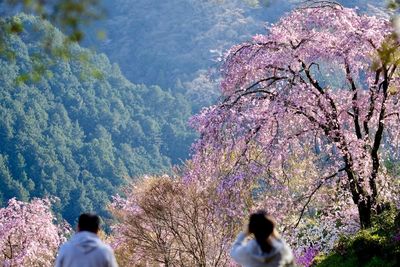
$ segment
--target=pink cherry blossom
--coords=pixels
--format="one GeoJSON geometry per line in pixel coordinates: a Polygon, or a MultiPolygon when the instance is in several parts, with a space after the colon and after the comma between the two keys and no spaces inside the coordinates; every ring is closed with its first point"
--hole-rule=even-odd
{"type": "Polygon", "coordinates": [[[266,33],[257,35],[251,41],[232,47],[228,52],[221,70],[223,77],[221,88],[224,99],[214,106],[203,109],[201,113],[191,119],[190,124],[200,132],[200,138],[193,147],[194,154],[185,178],[189,181],[197,180],[199,184],[208,182],[213,179],[220,182],[220,191],[239,196],[231,212],[247,214],[251,209],[265,208],[276,217],[284,234],[294,247],[300,249],[322,245],[328,250],[332,247],[340,234],[352,234],[361,227],[370,227],[371,217],[384,201],[399,203],[399,189],[385,168],[385,161],[399,161],[399,136],[400,132],[399,97],[398,89],[400,80],[397,65],[400,59],[397,40],[393,36],[390,21],[372,16],[358,14],[353,10],[333,4],[324,4],[295,10],[270,27],[266,33]],[[247,186],[251,188],[252,205],[239,191],[247,186]]]}
{"type": "Polygon", "coordinates": [[[48,199],[34,199],[28,203],[18,201],[14,198],[9,200],[7,207],[0,209],[0,265],[5,266],[53,266],[55,258],[59,245],[66,240],[64,236],[67,232],[68,227],[60,222],[59,226],[55,224],[56,220],[50,209],[51,204],[48,199]]]}

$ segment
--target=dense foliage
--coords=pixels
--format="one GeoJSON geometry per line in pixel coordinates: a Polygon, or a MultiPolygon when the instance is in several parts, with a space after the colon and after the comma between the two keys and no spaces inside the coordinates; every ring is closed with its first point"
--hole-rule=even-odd
{"type": "Polygon", "coordinates": [[[82,210],[104,211],[109,196],[116,193],[116,188],[124,183],[124,177],[132,177],[147,173],[154,173],[165,169],[187,157],[187,149],[194,135],[186,129],[186,121],[190,113],[190,107],[180,94],[173,95],[157,86],[134,85],[124,78],[117,65],[111,65],[105,55],[95,54],[76,45],[70,47],[68,51],[58,50],[57,43],[62,47],[63,35],[48,23],[32,16],[20,15],[2,22],[17,21],[24,25],[24,31],[18,35],[10,35],[6,43],[16,57],[1,56],[0,61],[1,74],[0,81],[0,176],[0,201],[3,206],[9,198],[16,197],[23,200],[38,196],[54,195],[60,198],[57,208],[69,222],[73,221],[82,210]],[[54,41],[52,50],[55,55],[43,53],[42,40],[49,37],[54,41]],[[68,53],[67,57],[59,56],[68,53]]]}
{"type": "MultiPolygon", "coordinates": [[[[62,29],[64,34],[68,35],[68,41],[77,42],[81,41],[83,37],[82,25],[86,25],[96,19],[102,17],[104,11],[101,7],[100,0],[82,0],[78,1],[70,0],[57,0],[53,1],[33,0],[6,0],[4,1],[0,1],[1,15],[12,13],[19,10],[29,14],[33,14],[42,18],[47,19],[62,29]]],[[[23,29],[23,24],[15,23],[9,31],[0,30],[0,45],[5,37],[10,33],[20,33],[23,29]]]]}
{"type": "Polygon", "coordinates": [[[314,259],[310,258],[314,266],[322,267],[345,266],[343,267],[360,266],[364,266],[368,267],[379,266],[391,267],[397,266],[400,262],[400,213],[396,208],[392,207],[374,218],[374,224],[372,228],[358,232],[356,235],[348,237],[342,237],[337,244],[331,253],[327,255],[317,255],[314,259]]]}

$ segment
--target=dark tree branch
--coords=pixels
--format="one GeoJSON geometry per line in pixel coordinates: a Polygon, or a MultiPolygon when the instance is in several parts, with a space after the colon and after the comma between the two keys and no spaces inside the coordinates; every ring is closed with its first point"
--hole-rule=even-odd
{"type": "Polygon", "coordinates": [[[292,108],[295,110],[295,114],[299,114],[304,116],[305,117],[312,123],[317,126],[321,129],[326,133],[328,132],[329,134],[329,127],[326,125],[321,123],[315,118],[311,115],[306,113],[301,107],[293,106],[292,104],[292,108]]]}
{"type": "Polygon", "coordinates": [[[293,44],[295,43],[291,40],[290,41],[291,48],[294,50],[298,49],[299,47],[307,41],[311,40],[309,39],[301,39],[297,44],[293,44]]]}
{"type": "Polygon", "coordinates": [[[391,116],[396,115],[400,120],[400,113],[398,112],[395,112],[387,114],[383,117],[386,118],[387,118],[391,116]]]}
{"type": "Polygon", "coordinates": [[[339,3],[335,1],[327,0],[305,0],[301,2],[300,3],[300,7],[298,7],[299,10],[306,9],[311,9],[309,8],[315,9],[320,8],[324,8],[328,7],[333,9],[337,7],[343,9],[343,6],[339,3]]]}
{"type": "Polygon", "coordinates": [[[353,76],[352,78],[350,67],[346,59],[345,61],[345,65],[346,75],[347,79],[350,84],[351,90],[353,92],[352,105],[352,106],[354,113],[353,119],[355,128],[356,135],[358,139],[362,139],[361,126],[360,128],[359,117],[359,109],[357,104],[358,96],[357,88],[354,81],[353,76]]]}
{"type": "Polygon", "coordinates": [[[334,177],[340,172],[345,170],[345,168],[341,168],[335,173],[321,179],[320,180],[320,181],[316,187],[307,197],[299,199],[299,201],[303,199],[307,199],[306,203],[303,206],[298,219],[296,223],[294,228],[297,228],[303,216],[305,211],[312,199],[315,194],[325,183],[325,182],[334,177]]]}
{"type": "Polygon", "coordinates": [[[378,152],[382,141],[384,128],[384,119],[386,115],[386,102],[388,94],[389,80],[387,68],[383,68],[383,73],[384,79],[382,83],[383,95],[378,121],[378,125],[373,144],[371,152],[372,164],[372,171],[371,175],[369,179],[369,184],[371,188],[372,192],[371,199],[371,204],[374,205],[376,201],[377,193],[376,179],[379,171],[380,163],[378,152]]]}
{"type": "Polygon", "coordinates": [[[304,62],[300,60],[300,62],[308,80],[314,88],[318,90],[322,95],[325,93],[323,89],[319,84],[317,80],[314,80],[314,79],[311,74],[310,68],[313,64],[312,62],[308,67],[304,62]]]}
{"type": "Polygon", "coordinates": [[[397,68],[397,66],[395,63],[392,67],[392,68],[388,76],[389,78],[389,80],[391,80],[397,68]]]}
{"type": "Polygon", "coordinates": [[[255,94],[262,94],[267,96],[272,99],[274,99],[276,95],[276,94],[265,89],[272,85],[274,83],[278,81],[287,78],[285,77],[281,77],[281,78],[273,80],[265,87],[250,91],[247,91],[247,88],[246,91],[243,93],[239,94],[233,102],[229,103],[230,98],[227,98],[222,105],[224,107],[232,108],[240,99],[248,95],[255,94]]]}
{"type": "Polygon", "coordinates": [[[375,107],[375,101],[376,97],[375,95],[377,87],[382,69],[378,69],[375,74],[375,79],[374,83],[369,90],[370,92],[370,100],[369,98],[370,104],[368,110],[368,112],[364,121],[363,120],[363,125],[364,131],[366,135],[369,135],[369,123],[373,115],[375,107]]]}
{"type": "Polygon", "coordinates": [[[251,90],[257,86],[261,83],[270,81],[270,83],[266,86],[264,87],[268,87],[270,86],[276,82],[280,80],[288,79],[289,78],[284,76],[282,77],[272,76],[267,78],[261,79],[254,83],[250,86],[245,89],[246,92],[251,90]]]}

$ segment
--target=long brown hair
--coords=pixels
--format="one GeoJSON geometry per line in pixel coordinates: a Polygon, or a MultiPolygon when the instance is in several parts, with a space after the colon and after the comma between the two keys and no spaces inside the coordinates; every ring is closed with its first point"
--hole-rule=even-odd
{"type": "Polygon", "coordinates": [[[276,225],[274,221],[271,217],[267,215],[265,211],[259,211],[250,215],[250,216],[248,229],[250,233],[254,234],[256,240],[263,252],[270,252],[272,248],[271,244],[267,241],[270,236],[276,237],[275,230],[275,225],[276,225]]]}

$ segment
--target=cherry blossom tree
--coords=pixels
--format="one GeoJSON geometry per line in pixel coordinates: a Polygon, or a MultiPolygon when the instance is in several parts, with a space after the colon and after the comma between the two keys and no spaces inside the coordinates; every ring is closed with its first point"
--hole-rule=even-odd
{"type": "Polygon", "coordinates": [[[173,178],[166,176],[160,177],[144,177],[125,189],[125,197],[115,197],[111,207],[111,211],[118,221],[118,224],[114,225],[112,238],[118,261],[121,266],[154,266],[158,264],[165,266],[227,266],[231,263],[228,255],[231,241],[241,225],[236,223],[227,213],[222,211],[219,206],[219,196],[211,183],[206,187],[202,187],[197,184],[183,181],[177,177],[173,178]]]}
{"type": "Polygon", "coordinates": [[[281,217],[292,221],[291,227],[296,229],[304,215],[314,212],[309,209],[310,204],[334,224],[339,216],[346,221],[346,213],[356,207],[359,225],[364,228],[371,226],[371,216],[382,208],[385,201],[395,201],[399,190],[390,186],[390,180],[385,170],[385,162],[399,160],[399,143],[400,125],[398,88],[399,84],[398,65],[400,58],[397,41],[392,32],[391,23],[382,18],[358,14],[353,10],[325,1],[314,1],[309,5],[298,9],[284,17],[275,25],[270,25],[266,34],[254,36],[252,41],[233,46],[226,56],[222,69],[223,80],[221,86],[224,99],[219,104],[205,109],[190,122],[202,135],[196,145],[193,163],[197,171],[189,171],[193,176],[227,160],[220,155],[235,155],[228,160],[234,162],[221,180],[227,191],[232,190],[238,178],[251,180],[261,188],[257,192],[263,194],[264,205],[281,217]],[[295,218],[288,218],[287,214],[297,214],[295,218]]]}
{"type": "Polygon", "coordinates": [[[66,240],[63,234],[67,233],[68,227],[61,225],[55,225],[55,218],[50,210],[51,202],[47,199],[34,199],[29,203],[18,201],[14,198],[9,200],[7,207],[0,209],[0,266],[53,266],[55,258],[59,245],[66,240]]]}

